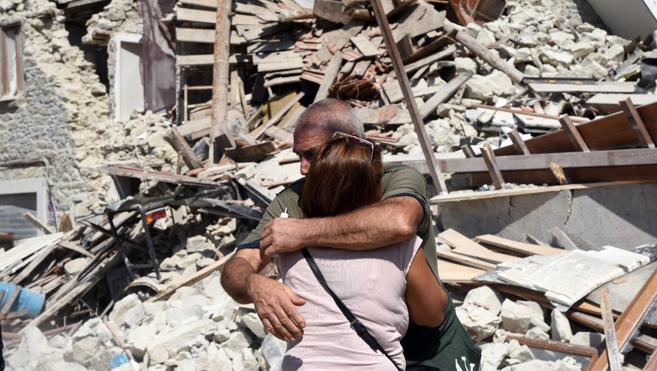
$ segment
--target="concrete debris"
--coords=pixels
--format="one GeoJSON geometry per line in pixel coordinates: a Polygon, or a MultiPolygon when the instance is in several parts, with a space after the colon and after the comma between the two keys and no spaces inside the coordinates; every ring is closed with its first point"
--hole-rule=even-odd
{"type": "Polygon", "coordinates": [[[554,308],[551,313],[551,336],[552,340],[559,341],[569,341],[573,335],[571,327],[569,322],[565,315],[558,310],[554,308]]]}
{"type": "Polygon", "coordinates": [[[551,328],[544,322],[544,313],[540,306],[536,302],[522,301],[515,302],[505,298],[501,308],[502,328],[509,331],[517,333],[525,333],[531,329],[537,327],[546,332],[551,328]]]}

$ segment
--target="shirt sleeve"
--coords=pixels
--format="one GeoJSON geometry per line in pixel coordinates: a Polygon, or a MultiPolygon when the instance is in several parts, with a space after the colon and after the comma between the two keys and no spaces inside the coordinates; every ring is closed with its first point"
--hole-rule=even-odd
{"type": "Polygon", "coordinates": [[[277,195],[274,199],[270,205],[266,209],[256,228],[250,232],[244,240],[239,244],[251,243],[260,240],[263,229],[274,219],[280,216],[284,209],[283,203],[281,195],[277,195]]]}
{"type": "Polygon", "coordinates": [[[430,226],[430,213],[429,204],[427,198],[427,184],[422,174],[413,168],[406,166],[401,166],[387,170],[389,173],[388,178],[384,184],[384,193],[381,200],[384,200],[396,197],[406,196],[415,198],[421,205],[423,209],[423,217],[418,226],[418,235],[422,235],[430,226]]]}

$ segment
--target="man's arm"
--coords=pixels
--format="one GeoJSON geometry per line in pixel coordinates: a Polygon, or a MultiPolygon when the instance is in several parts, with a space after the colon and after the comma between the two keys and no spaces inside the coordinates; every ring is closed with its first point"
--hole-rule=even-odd
{"type": "Polygon", "coordinates": [[[264,248],[264,254],[269,257],[281,252],[296,251],[304,247],[315,246],[320,246],[351,250],[367,250],[379,248],[404,241],[413,237],[416,233],[418,225],[424,216],[423,207],[417,199],[407,196],[401,196],[386,200],[359,210],[333,217],[308,219],[274,219],[264,230],[261,244],[264,248]]]}
{"type": "Polygon", "coordinates": [[[362,250],[375,249],[408,240],[416,234],[419,225],[424,219],[431,217],[426,206],[426,184],[422,175],[408,167],[396,173],[393,173],[387,185],[383,201],[367,207],[334,217],[307,219],[275,219],[263,230],[261,248],[266,256],[270,257],[277,253],[294,251],[311,246],[321,246],[352,250],[362,250]]]}
{"type": "Polygon", "coordinates": [[[268,331],[282,340],[292,341],[301,337],[306,323],[297,311],[296,306],[305,305],[305,300],[297,295],[285,285],[279,282],[258,273],[267,263],[261,260],[258,249],[244,249],[237,252],[235,256],[228,261],[224,267],[221,277],[221,283],[228,294],[240,303],[246,303],[253,302],[257,313],[268,331]]]}

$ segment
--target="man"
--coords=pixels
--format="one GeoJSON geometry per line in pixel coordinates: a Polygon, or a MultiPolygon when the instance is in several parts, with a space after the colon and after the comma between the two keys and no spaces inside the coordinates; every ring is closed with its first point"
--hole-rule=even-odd
{"type": "MultiPolygon", "coordinates": [[[[261,253],[271,257],[278,253],[296,251],[304,247],[317,246],[351,250],[374,249],[405,241],[417,234],[423,241],[423,252],[440,288],[440,299],[437,305],[437,312],[444,315],[439,323],[426,327],[412,324],[402,342],[408,366],[432,367],[442,370],[474,371],[478,362],[478,351],[456,318],[453,305],[438,280],[436,246],[427,199],[426,184],[422,175],[409,167],[401,166],[386,170],[383,180],[384,194],[380,203],[342,215],[326,218],[303,219],[298,203],[304,180],[298,181],[279,194],[267,209],[259,225],[242,243],[260,241],[260,249],[242,249],[225,265],[222,275],[222,286],[235,300],[242,303],[253,302],[258,314],[268,331],[281,339],[292,341],[302,336],[305,323],[295,307],[304,305],[304,300],[281,283],[258,274],[262,267],[261,253]],[[285,209],[291,218],[287,219],[279,218],[285,209]]],[[[337,132],[363,137],[364,132],[362,123],[352,108],[345,102],[333,99],[325,99],[310,106],[298,119],[294,134],[294,151],[300,158],[301,174],[307,174],[316,151],[337,132]]]]}

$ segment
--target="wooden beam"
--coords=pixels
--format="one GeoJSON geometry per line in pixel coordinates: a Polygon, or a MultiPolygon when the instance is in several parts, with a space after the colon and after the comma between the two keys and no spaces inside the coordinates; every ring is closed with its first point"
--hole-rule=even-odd
{"type": "Polygon", "coordinates": [[[572,121],[568,115],[563,115],[559,120],[565,133],[566,133],[574,148],[581,151],[585,152],[589,152],[590,150],[588,146],[579,132],[577,128],[572,121]]]}
{"type": "Polygon", "coordinates": [[[183,160],[190,170],[193,169],[199,168],[203,166],[202,162],[198,159],[187,142],[179,133],[175,128],[169,128],[162,137],[174,148],[174,150],[182,155],[183,160]]]}
{"type": "Polygon", "coordinates": [[[495,68],[508,75],[513,82],[517,84],[521,84],[524,77],[523,73],[516,69],[514,65],[508,63],[487,47],[478,42],[471,36],[460,26],[449,21],[450,20],[445,20],[443,27],[446,32],[451,33],[456,41],[462,44],[479,57],[495,68]]]}
{"type": "Polygon", "coordinates": [[[284,106],[280,109],[265,123],[251,132],[250,134],[253,138],[258,139],[272,126],[278,123],[285,115],[289,111],[305,96],[305,92],[300,92],[284,106]]]}
{"type": "Polygon", "coordinates": [[[54,232],[51,228],[44,223],[40,221],[37,217],[32,214],[28,212],[24,212],[26,213],[23,213],[23,217],[27,219],[29,221],[36,227],[42,231],[46,234],[53,234],[54,232]]]}
{"type": "Polygon", "coordinates": [[[420,108],[420,112],[422,119],[426,119],[430,114],[434,113],[438,106],[446,101],[457,92],[460,87],[472,76],[472,73],[469,72],[463,73],[451,79],[448,83],[443,86],[428,100],[420,108]]]}
{"type": "Polygon", "coordinates": [[[218,159],[215,158],[215,147],[218,137],[223,136],[229,147],[234,147],[234,141],[225,124],[228,109],[229,79],[229,63],[230,45],[229,40],[231,24],[231,15],[232,0],[217,0],[217,11],[211,12],[216,20],[215,27],[214,58],[213,72],[212,105],[212,121],[210,129],[209,163],[214,164],[218,159]]]}
{"type": "Polygon", "coordinates": [[[636,108],[629,96],[626,100],[618,102],[626,116],[628,121],[631,125],[637,134],[638,139],[641,143],[649,148],[655,148],[655,144],[641,116],[638,112],[636,108]]]}
{"type": "MultiPolygon", "coordinates": [[[[657,164],[657,150],[644,148],[645,149],[633,149],[602,151],[557,153],[522,155],[496,156],[496,162],[500,171],[514,171],[548,169],[551,163],[558,163],[563,169],[613,166],[650,165],[657,164]]],[[[445,173],[471,173],[488,171],[488,167],[482,158],[458,158],[437,160],[445,173]]],[[[404,163],[415,167],[414,161],[409,161],[404,163]]]]}
{"type": "Polygon", "coordinates": [[[622,371],[622,357],[617,346],[617,340],[612,309],[608,292],[606,288],[602,287],[600,290],[600,306],[604,329],[606,349],[608,354],[608,363],[611,371],[622,371]]]}
{"type": "Polygon", "coordinates": [[[482,152],[483,159],[484,161],[491,179],[496,189],[502,189],[504,185],[504,179],[500,170],[497,163],[495,155],[489,143],[485,143],[482,152]]]}
{"type": "Polygon", "coordinates": [[[409,64],[404,67],[406,73],[410,73],[415,71],[427,65],[438,61],[446,58],[452,55],[456,52],[456,47],[453,45],[448,45],[445,49],[437,53],[428,56],[415,62],[409,64]]]}
{"type": "MultiPolygon", "coordinates": [[[[641,324],[645,315],[657,297],[657,269],[650,277],[639,291],[639,292],[621,315],[616,322],[615,328],[617,336],[617,348],[622,350],[632,337],[641,324]]],[[[591,362],[590,371],[606,371],[608,367],[608,353],[605,348],[600,355],[591,362]]]]}
{"type": "Polygon", "coordinates": [[[183,21],[200,23],[211,24],[215,24],[217,15],[216,17],[217,12],[213,11],[200,10],[194,9],[178,7],[176,11],[176,15],[177,21],[183,21]]]}
{"type": "Polygon", "coordinates": [[[342,65],[342,54],[343,53],[339,52],[332,56],[325,71],[324,78],[318,90],[314,99],[314,102],[327,98],[329,93],[330,88],[338,74],[342,65]]]}
{"type": "Polygon", "coordinates": [[[486,248],[482,246],[456,231],[452,229],[447,230],[442,232],[437,237],[442,241],[452,247],[454,253],[463,255],[479,259],[484,259],[495,263],[499,263],[521,259],[519,257],[498,253],[486,248]]]}
{"type": "Polygon", "coordinates": [[[546,246],[532,244],[511,240],[501,237],[489,234],[476,236],[475,241],[481,243],[482,243],[518,253],[528,256],[535,255],[548,255],[563,254],[567,250],[546,246]]]}
{"type": "Polygon", "coordinates": [[[514,146],[520,154],[524,155],[528,155],[531,154],[527,146],[517,130],[513,129],[509,134],[509,137],[513,143],[514,146]]]}
{"type": "Polygon", "coordinates": [[[448,193],[443,174],[437,164],[431,142],[430,142],[419,110],[415,101],[408,77],[389,25],[386,15],[379,0],[371,0],[372,5],[377,23],[382,33],[388,52],[392,61],[394,71],[400,84],[410,115],[420,142],[421,147],[425,157],[433,183],[439,193],[444,194],[448,193]]]}
{"type": "MultiPolygon", "coordinates": [[[[213,44],[215,40],[214,30],[208,29],[186,28],[176,28],[176,40],[179,42],[189,42],[202,43],[213,44]]],[[[176,57],[179,58],[179,56],[176,57]]]]}
{"type": "Polygon", "coordinates": [[[542,349],[579,356],[588,357],[592,357],[597,354],[596,348],[591,347],[547,340],[543,340],[511,333],[504,332],[504,337],[508,340],[517,340],[521,345],[525,345],[531,348],[542,349]]]}
{"type": "Polygon", "coordinates": [[[657,351],[654,351],[651,355],[648,361],[642,370],[645,371],[656,371],[657,369],[657,351]]]}
{"type": "Polygon", "coordinates": [[[457,254],[451,251],[445,251],[437,248],[437,257],[442,258],[453,261],[457,263],[472,267],[479,269],[482,269],[486,271],[496,269],[497,265],[472,257],[466,256],[461,254],[457,254]]]}
{"type": "Polygon", "coordinates": [[[538,93],[581,93],[585,92],[592,93],[635,93],[635,82],[600,82],[594,81],[590,83],[537,83],[531,82],[527,85],[534,91],[538,93]]]}
{"type": "MultiPolygon", "coordinates": [[[[579,132],[584,139],[590,150],[594,151],[621,148],[641,145],[633,128],[628,124],[624,112],[617,112],[577,126],[579,132]]],[[[524,141],[533,154],[546,153],[568,152],[573,150],[572,144],[563,130],[555,131],[524,141]]],[[[657,103],[637,107],[638,112],[642,118],[652,138],[657,138],[657,103]]],[[[513,155],[517,153],[513,146],[505,146],[494,151],[497,156],[513,155]]]]}

